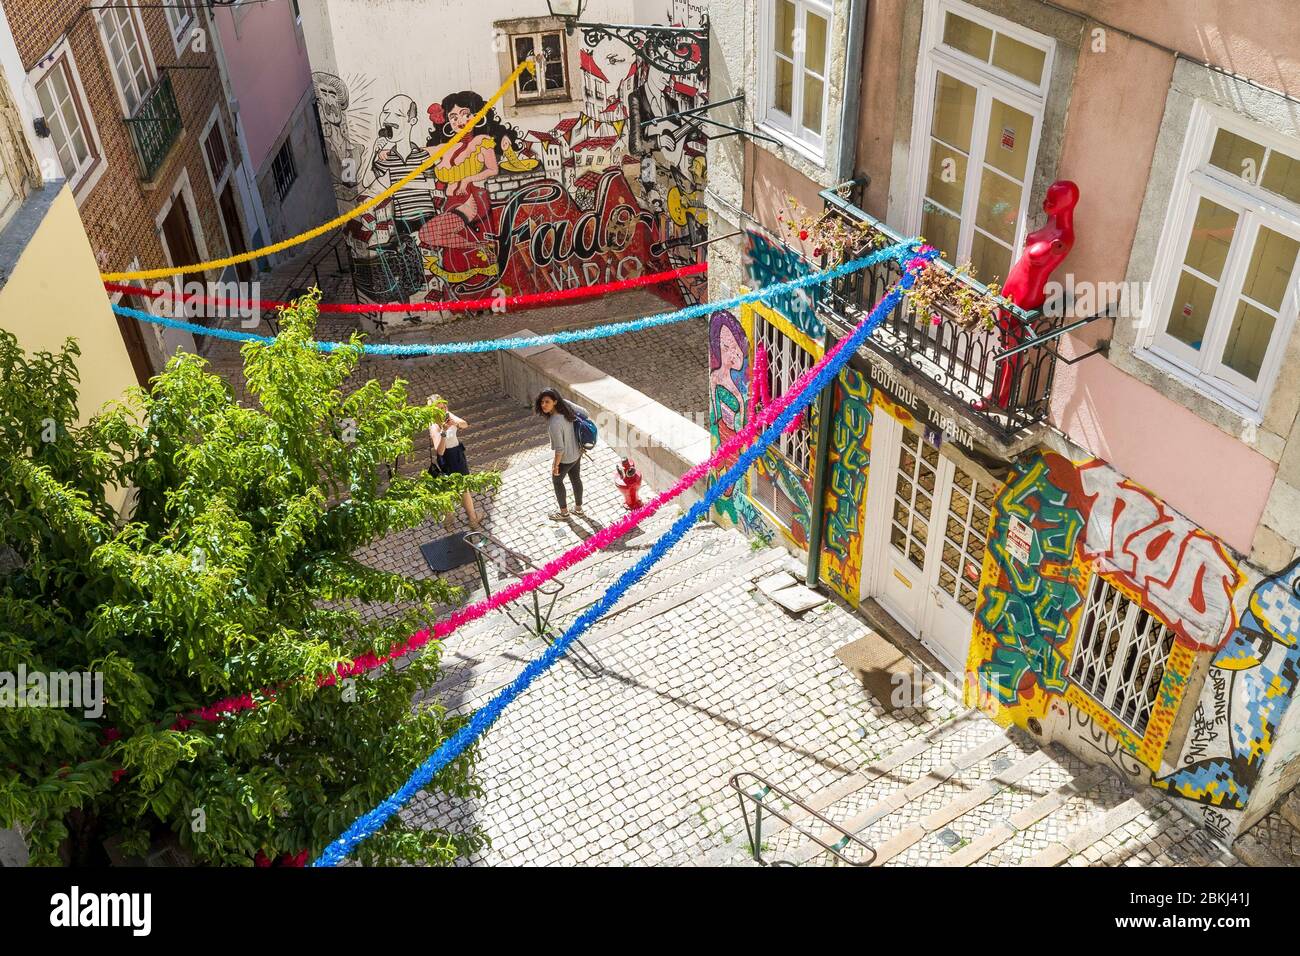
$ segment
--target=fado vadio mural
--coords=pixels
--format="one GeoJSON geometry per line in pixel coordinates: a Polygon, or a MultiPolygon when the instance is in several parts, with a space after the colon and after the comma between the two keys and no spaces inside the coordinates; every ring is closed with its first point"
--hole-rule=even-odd
{"type": "MultiPolygon", "coordinates": [[[[581,110],[542,129],[530,129],[494,108],[432,167],[379,206],[354,220],[347,234],[360,296],[375,302],[447,301],[545,292],[625,279],[694,263],[707,231],[701,199],[705,174],[705,140],[697,125],[671,115],[704,104],[707,79],[702,55],[699,75],[668,77],[629,56],[583,48],[578,59],[573,95],[581,91],[581,110]]],[[[340,208],[350,208],[401,180],[461,131],[486,104],[482,91],[459,88],[428,101],[399,91],[379,101],[372,78],[314,74],[324,139],[340,208]],[[376,134],[367,142],[357,131],[372,128],[376,134]]],[[[703,276],[652,287],[673,307],[703,298],[703,276]]]]}

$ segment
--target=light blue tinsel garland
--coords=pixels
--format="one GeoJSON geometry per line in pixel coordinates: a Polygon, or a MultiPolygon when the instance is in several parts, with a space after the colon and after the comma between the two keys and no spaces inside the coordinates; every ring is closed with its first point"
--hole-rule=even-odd
{"type": "MultiPolygon", "coordinates": [[[[901,259],[909,254],[914,244],[900,243],[882,249],[824,272],[815,273],[786,282],[772,285],[719,302],[700,303],[675,312],[659,314],[618,323],[610,323],[586,329],[503,339],[453,343],[415,344],[362,344],[364,354],[382,357],[403,357],[491,352],[549,345],[559,345],[610,337],[676,323],[709,315],[717,311],[735,308],[742,304],[779,296],[855,272],[890,258],[901,259]]],[[[227,340],[271,344],[276,338],[227,329],[211,328],[115,304],[111,307],[116,314],[164,327],[227,340]]],[[[352,347],[348,342],[313,342],[308,343],[319,351],[330,352],[352,347]]]]}

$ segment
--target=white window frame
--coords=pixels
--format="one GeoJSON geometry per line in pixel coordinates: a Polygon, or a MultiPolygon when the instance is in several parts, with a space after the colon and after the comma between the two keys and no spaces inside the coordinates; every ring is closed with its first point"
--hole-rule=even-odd
{"type": "MultiPolygon", "coordinates": [[[[797,379],[817,362],[815,355],[756,309],[753,314],[754,355],[759,345],[763,345],[767,355],[768,377],[777,381],[769,397],[774,403],[787,392],[797,379]],[[771,336],[765,335],[765,330],[770,330],[771,336]],[[800,358],[796,362],[796,351],[800,358]]],[[[809,420],[806,414],[799,428],[783,433],[773,444],[774,449],[796,470],[807,477],[812,475],[814,441],[809,420]]]]}
{"type": "Polygon", "coordinates": [[[181,57],[194,31],[198,26],[195,5],[200,0],[165,0],[164,12],[177,58],[181,57]]]}
{"type": "MultiPolygon", "coordinates": [[[[931,0],[926,6],[917,72],[905,231],[913,235],[920,233],[930,152],[930,140],[938,73],[943,72],[978,89],[962,209],[954,211],[961,222],[957,249],[945,250],[956,264],[969,260],[975,233],[978,196],[986,154],[988,120],[993,96],[1033,117],[1033,131],[1027,155],[1024,184],[1011,253],[1012,265],[1021,249],[1027,231],[1028,213],[1056,48],[1056,40],[957,0],[931,0]],[[1042,79],[1037,85],[943,44],[945,18],[949,12],[1045,52],[1042,79]],[[969,222],[962,214],[970,209],[969,222]]],[[[994,277],[976,277],[986,282],[994,277]]]]}
{"type": "Polygon", "coordinates": [[[215,106],[199,138],[199,145],[212,189],[214,200],[219,200],[220,193],[232,175],[233,159],[228,138],[225,134],[224,126],[220,121],[220,106],[215,106]],[[224,171],[218,176],[211,166],[206,144],[209,137],[215,131],[221,138],[227,159],[224,171]]]}
{"type": "Polygon", "coordinates": [[[564,72],[564,84],[559,90],[545,91],[541,67],[534,75],[538,86],[538,91],[534,93],[522,92],[517,79],[513,90],[515,101],[522,106],[538,103],[567,102],[573,98],[571,65],[569,61],[567,37],[563,27],[552,29],[543,29],[535,31],[522,30],[518,32],[504,31],[508,45],[508,61],[511,73],[519,66],[515,50],[515,39],[527,37],[534,41],[534,53],[542,49],[542,37],[547,34],[556,34],[560,39],[561,56],[564,72]]]}
{"type": "Polygon", "coordinates": [[[759,126],[819,165],[824,164],[832,78],[829,72],[833,63],[832,48],[836,26],[832,0],[790,0],[795,7],[796,31],[804,30],[807,11],[811,10],[827,20],[825,62],[828,73],[822,77],[823,97],[821,108],[822,129],[820,135],[815,135],[802,126],[803,102],[804,52],[795,47],[793,65],[792,116],[775,109],[772,85],[775,78],[775,22],[776,0],[760,0],[758,23],[757,92],[759,126]]]}
{"type": "Polygon", "coordinates": [[[1300,205],[1208,163],[1216,134],[1221,128],[1300,159],[1300,143],[1199,100],[1193,108],[1152,273],[1152,298],[1144,313],[1134,351],[1138,357],[1250,421],[1261,422],[1300,312],[1300,260],[1296,264],[1258,378],[1254,383],[1223,364],[1222,357],[1247,266],[1261,225],[1300,241],[1300,205]],[[1237,226],[1217,287],[1214,304],[1199,352],[1165,332],[1197,208],[1202,197],[1238,212],[1237,226]]]}
{"type": "Polygon", "coordinates": [[[100,0],[95,6],[95,18],[100,39],[106,61],[107,71],[111,77],[124,117],[130,118],[147,98],[149,91],[158,83],[158,73],[150,41],[138,8],[117,8],[126,10],[140,46],[145,67],[147,82],[134,109],[129,106],[126,93],[114,63],[105,21],[105,17],[114,11],[104,8],[116,5],[110,0],[100,0]]]}
{"type": "Polygon", "coordinates": [[[1161,685],[1175,641],[1173,633],[1163,621],[1098,574],[1094,572],[1079,623],[1069,665],[1069,679],[1119,721],[1139,735],[1145,736],[1151,716],[1158,705],[1161,685]],[[1110,631],[1102,631],[1106,603],[1111,600],[1120,602],[1117,624],[1119,636],[1113,661],[1107,668],[1101,666],[1110,631]],[[1126,678],[1124,672],[1131,655],[1145,656],[1151,663],[1142,686],[1135,684],[1138,668],[1126,678]],[[1123,714],[1139,690],[1143,695],[1131,720],[1123,714]],[[1150,675],[1157,659],[1162,669],[1161,679],[1152,685],[1150,675]],[[1096,665],[1094,676],[1089,681],[1082,672],[1089,665],[1096,665]],[[1153,654],[1162,645],[1168,645],[1163,655],[1153,654]],[[1090,618],[1094,623],[1093,631],[1085,635],[1090,618]],[[1139,620],[1144,614],[1147,618],[1138,634],[1139,620]],[[1105,682],[1098,693],[1098,684],[1103,677],[1105,682]]]}
{"type": "MultiPolygon", "coordinates": [[[[93,113],[90,106],[69,41],[65,36],[42,58],[28,76],[34,95],[37,87],[42,83],[50,72],[62,64],[66,64],[70,90],[77,101],[74,105],[81,107],[78,112],[88,143],[93,145],[93,160],[78,170],[67,182],[79,207],[107,171],[108,166],[93,113]]],[[[37,98],[37,107],[44,111],[37,98]]],[[[45,117],[48,124],[50,118],[45,117]]]]}

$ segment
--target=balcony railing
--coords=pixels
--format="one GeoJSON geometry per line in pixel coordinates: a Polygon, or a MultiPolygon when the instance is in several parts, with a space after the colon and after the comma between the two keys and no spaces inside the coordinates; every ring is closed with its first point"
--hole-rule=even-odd
{"type": "Polygon", "coordinates": [[[135,148],[139,163],[141,180],[152,181],[179,135],[182,127],[180,115],[169,74],[165,73],[139,104],[133,116],[124,119],[135,148]]]}
{"type": "MultiPolygon", "coordinates": [[[[935,302],[921,317],[906,298],[883,321],[866,345],[908,375],[924,378],[947,399],[950,410],[980,424],[1006,442],[1047,418],[1057,357],[1053,341],[1063,325],[1063,317],[1048,318],[1038,311],[1029,313],[1002,303],[983,284],[959,272],[939,258],[931,266],[947,270],[976,297],[999,303],[1013,326],[1019,326],[1017,337],[961,323],[961,308],[955,300],[935,302]],[[1041,341],[1007,356],[1002,354],[1018,344],[1041,341]]],[[[819,305],[831,326],[844,326],[847,318],[867,313],[901,277],[903,267],[892,259],[831,282],[819,305]]],[[[905,238],[832,190],[822,191],[826,213],[869,225],[893,243],[905,238]]]]}

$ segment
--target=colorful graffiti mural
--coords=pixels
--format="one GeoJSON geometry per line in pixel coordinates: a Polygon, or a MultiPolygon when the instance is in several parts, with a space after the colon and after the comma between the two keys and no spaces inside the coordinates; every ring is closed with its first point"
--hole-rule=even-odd
{"type": "Polygon", "coordinates": [[[826,513],[822,554],[822,578],[846,600],[856,603],[859,599],[863,548],[863,506],[868,480],[872,420],[871,389],[867,377],[855,369],[847,368],[840,374],[836,384],[830,433],[829,466],[825,504],[826,513]]]}
{"type": "MultiPolygon", "coordinates": [[[[713,448],[728,440],[744,427],[750,414],[751,370],[749,341],[744,328],[731,312],[719,311],[711,315],[709,338],[710,371],[709,378],[709,423],[713,448]]],[[[744,493],[734,486],[717,501],[715,511],[718,516],[729,521],[747,535],[769,545],[774,541],[775,531],[744,493]]],[[[716,473],[710,476],[710,482],[716,480],[716,473]]]]}
{"type": "Polygon", "coordinates": [[[967,698],[1007,724],[1042,720],[1050,705],[1058,716],[1071,706],[1080,717],[1068,722],[1106,733],[1150,771],[1158,767],[1199,651],[1221,644],[1233,618],[1232,596],[1242,577],[1222,543],[1170,511],[1160,501],[1098,460],[1077,464],[1051,453],[1033,458],[1007,483],[995,503],[968,666],[967,698]],[[1092,575],[1101,574],[1107,582],[1170,628],[1175,641],[1163,666],[1150,715],[1139,734],[1069,680],[1069,662],[1092,575]]]}
{"type": "MultiPolygon", "coordinates": [[[[795,252],[783,243],[755,230],[746,230],[747,246],[745,265],[749,284],[756,289],[806,276],[812,271],[809,265],[795,252]]],[[[819,340],[825,337],[824,325],[816,311],[816,288],[792,292],[772,299],[769,303],[789,320],[803,335],[819,340]]]]}
{"type": "Polygon", "coordinates": [[[1154,607],[1183,643],[1201,651],[1217,648],[1233,622],[1233,595],[1243,579],[1223,544],[1185,519],[1174,514],[1146,490],[1126,480],[1103,462],[1094,461],[1077,468],[1080,496],[1087,501],[1089,517],[1083,557],[1094,560],[1100,569],[1115,575],[1154,607]]]}
{"type": "Polygon", "coordinates": [[[1243,614],[1211,664],[1176,771],[1154,782],[1195,802],[1236,810],[1244,810],[1276,741],[1281,720],[1300,681],[1300,560],[1281,572],[1264,579],[1252,591],[1243,614]]]}
{"type": "MultiPolygon", "coordinates": [[[[558,113],[545,129],[532,129],[538,109],[529,106],[528,120],[511,119],[496,107],[432,168],[373,210],[353,221],[347,235],[359,296],[375,302],[421,302],[552,291],[631,277],[693,263],[708,230],[702,205],[706,142],[698,124],[674,115],[707,102],[706,65],[702,56],[698,75],[668,76],[627,53],[616,40],[598,49],[580,48],[571,78],[557,60],[548,66],[579,108],[577,114],[558,113]]],[[[313,76],[326,151],[340,208],[349,208],[406,176],[455,135],[484,105],[483,91],[463,89],[433,97],[395,89],[380,101],[372,78],[318,73],[313,76]]],[[[674,306],[703,299],[704,278],[695,275],[654,289],[674,306]]],[[[671,16],[702,17],[692,5],[675,4],[671,16]]]]}

